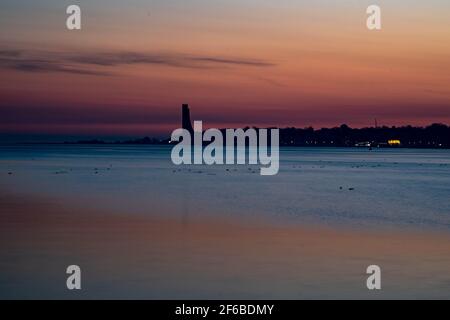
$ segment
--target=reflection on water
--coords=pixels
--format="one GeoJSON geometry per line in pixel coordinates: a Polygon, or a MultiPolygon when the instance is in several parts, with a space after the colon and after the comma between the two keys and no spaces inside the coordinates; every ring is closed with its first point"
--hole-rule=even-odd
{"type": "Polygon", "coordinates": [[[165,146],[26,146],[22,147],[1,147],[0,160],[0,188],[23,194],[38,194],[63,202],[70,198],[103,209],[108,209],[130,213],[184,216],[189,215],[215,217],[231,216],[256,220],[271,219],[276,224],[307,223],[361,227],[435,228],[449,231],[450,221],[450,200],[450,150],[426,150],[386,149],[370,151],[365,149],[305,148],[282,149],[280,154],[281,162],[279,175],[261,177],[257,166],[174,166],[170,159],[170,148],[165,146]]]}
{"type": "Polygon", "coordinates": [[[252,166],[178,167],[171,165],[167,147],[93,146],[29,146],[25,147],[0,147],[0,298],[230,298],[396,298],[448,298],[450,291],[449,176],[450,152],[442,150],[403,150],[309,149],[285,149],[281,151],[280,174],[273,177],[262,177],[252,166]],[[381,265],[383,273],[383,291],[370,293],[365,287],[365,268],[371,264],[381,265]],[[68,292],[65,288],[65,268],[71,264],[81,265],[83,278],[83,292],[68,292]]]}

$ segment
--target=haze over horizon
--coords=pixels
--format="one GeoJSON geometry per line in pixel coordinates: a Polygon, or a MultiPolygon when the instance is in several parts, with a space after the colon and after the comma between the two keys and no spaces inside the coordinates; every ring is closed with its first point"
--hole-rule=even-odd
{"type": "Polygon", "coordinates": [[[263,0],[193,1],[156,1],[131,0],[126,2],[97,0],[79,4],[82,10],[82,31],[69,31],[65,28],[66,8],[72,2],[51,0],[30,3],[24,0],[4,0],[0,13],[0,98],[0,134],[11,136],[95,136],[100,137],[165,136],[180,125],[180,104],[190,103],[193,120],[203,120],[205,127],[335,127],[344,123],[352,127],[371,127],[377,117],[379,125],[411,125],[424,126],[433,123],[450,124],[450,32],[448,26],[450,3],[441,0],[419,1],[377,1],[382,9],[383,30],[367,31],[365,10],[372,1],[300,1],[282,0],[275,3],[263,0]]]}

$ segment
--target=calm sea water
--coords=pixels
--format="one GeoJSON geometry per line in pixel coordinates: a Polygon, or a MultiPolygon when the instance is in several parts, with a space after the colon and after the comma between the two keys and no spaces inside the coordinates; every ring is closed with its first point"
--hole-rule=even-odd
{"type": "Polygon", "coordinates": [[[170,148],[166,146],[7,146],[0,147],[0,189],[16,193],[46,196],[62,203],[75,201],[125,214],[172,215],[184,217],[201,216],[241,217],[247,219],[268,219],[278,224],[311,223],[351,227],[388,228],[437,228],[450,231],[450,150],[379,149],[375,150],[344,148],[282,148],[280,154],[280,170],[277,176],[260,176],[258,166],[241,165],[237,166],[174,166],[170,158],[170,148]]]}
{"type": "Polygon", "coordinates": [[[174,166],[170,159],[170,148],[165,146],[64,146],[0,146],[0,298],[142,298],[165,299],[226,298],[230,299],[365,298],[448,298],[450,294],[450,150],[442,150],[297,148],[281,150],[279,175],[261,177],[258,166],[174,166]],[[370,293],[365,286],[367,265],[379,264],[383,271],[383,291],[370,293]],[[82,291],[73,292],[66,289],[66,266],[77,263],[82,269],[82,291]]]}

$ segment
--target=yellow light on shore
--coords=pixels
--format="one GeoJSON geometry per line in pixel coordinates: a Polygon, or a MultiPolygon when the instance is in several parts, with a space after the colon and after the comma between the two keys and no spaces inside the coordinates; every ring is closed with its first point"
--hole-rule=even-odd
{"type": "Polygon", "coordinates": [[[392,146],[396,146],[397,144],[397,146],[401,144],[400,140],[388,140],[388,144],[392,146]]]}

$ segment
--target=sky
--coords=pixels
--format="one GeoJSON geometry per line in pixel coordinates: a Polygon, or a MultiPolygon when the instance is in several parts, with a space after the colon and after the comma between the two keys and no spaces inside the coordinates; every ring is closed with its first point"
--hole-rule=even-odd
{"type": "Polygon", "coordinates": [[[232,127],[259,126],[332,127],[345,123],[353,127],[373,126],[375,117],[380,125],[426,125],[436,122],[450,124],[450,2],[446,0],[411,1],[363,0],[270,0],[127,0],[91,0],[87,1],[65,0],[3,0],[0,4],[0,136],[88,136],[92,137],[167,136],[180,125],[181,103],[190,103],[193,120],[203,120],[205,127],[232,127]],[[382,31],[369,31],[366,27],[366,8],[371,4],[378,4],[382,10],[382,31]],[[82,12],[82,30],[70,31],[66,29],[66,7],[78,3],[82,12]]]}

